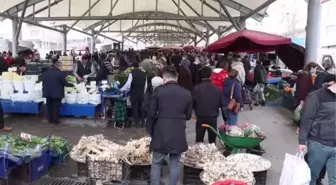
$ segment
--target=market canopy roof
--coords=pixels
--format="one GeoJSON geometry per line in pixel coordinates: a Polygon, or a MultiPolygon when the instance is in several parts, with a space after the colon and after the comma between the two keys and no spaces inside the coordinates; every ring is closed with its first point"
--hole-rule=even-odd
{"type": "Polygon", "coordinates": [[[265,14],[266,8],[276,0],[0,0],[0,16],[6,18],[14,19],[16,17],[24,16],[23,22],[38,26],[44,25],[53,26],[52,30],[62,32],[72,29],[87,34],[91,34],[91,31],[101,36],[105,36],[112,33],[121,33],[127,39],[155,39],[162,40],[163,38],[174,37],[181,41],[185,41],[197,38],[203,39],[207,36],[227,31],[232,28],[239,29],[242,21],[250,17],[260,22],[265,14]],[[57,26],[66,26],[66,28],[61,29],[57,26]],[[204,33],[208,31],[207,35],[204,33]]]}

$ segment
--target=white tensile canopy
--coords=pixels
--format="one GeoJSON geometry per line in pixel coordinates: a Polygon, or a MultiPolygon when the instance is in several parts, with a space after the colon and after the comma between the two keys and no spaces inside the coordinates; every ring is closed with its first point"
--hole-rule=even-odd
{"type": "Polygon", "coordinates": [[[233,28],[240,29],[244,27],[243,22],[250,17],[260,22],[265,15],[266,8],[276,0],[0,0],[0,17],[12,19],[18,19],[19,23],[23,22],[61,32],[67,32],[72,29],[90,35],[95,34],[107,38],[116,38],[116,35],[121,35],[123,39],[130,40],[135,42],[153,40],[172,41],[171,43],[178,43],[199,42],[199,40],[206,40],[210,36],[216,34],[221,34],[233,28]],[[25,16],[22,20],[19,17],[25,16]]]}

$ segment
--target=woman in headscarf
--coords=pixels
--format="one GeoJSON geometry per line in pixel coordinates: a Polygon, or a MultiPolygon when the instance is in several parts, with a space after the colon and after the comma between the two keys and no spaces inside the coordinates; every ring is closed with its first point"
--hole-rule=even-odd
{"type": "Polygon", "coordinates": [[[192,76],[189,68],[190,64],[189,60],[182,60],[181,64],[179,68],[178,75],[178,79],[177,81],[179,85],[190,91],[191,91],[193,86],[192,81],[192,76]]]}

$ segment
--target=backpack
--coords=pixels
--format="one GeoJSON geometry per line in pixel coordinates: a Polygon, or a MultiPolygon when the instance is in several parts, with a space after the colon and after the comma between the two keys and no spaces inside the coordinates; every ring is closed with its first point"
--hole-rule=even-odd
{"type": "Polygon", "coordinates": [[[211,79],[212,84],[216,85],[218,87],[223,91],[223,86],[224,78],[225,80],[228,76],[228,75],[227,71],[223,70],[222,70],[218,73],[212,72],[210,79],[211,79]]]}

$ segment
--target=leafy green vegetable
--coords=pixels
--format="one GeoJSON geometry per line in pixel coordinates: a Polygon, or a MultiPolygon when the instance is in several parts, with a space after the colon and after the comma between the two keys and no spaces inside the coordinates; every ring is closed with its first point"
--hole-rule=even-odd
{"type": "Polygon", "coordinates": [[[77,80],[75,76],[69,75],[66,77],[66,80],[70,83],[77,83],[77,80]]]}

